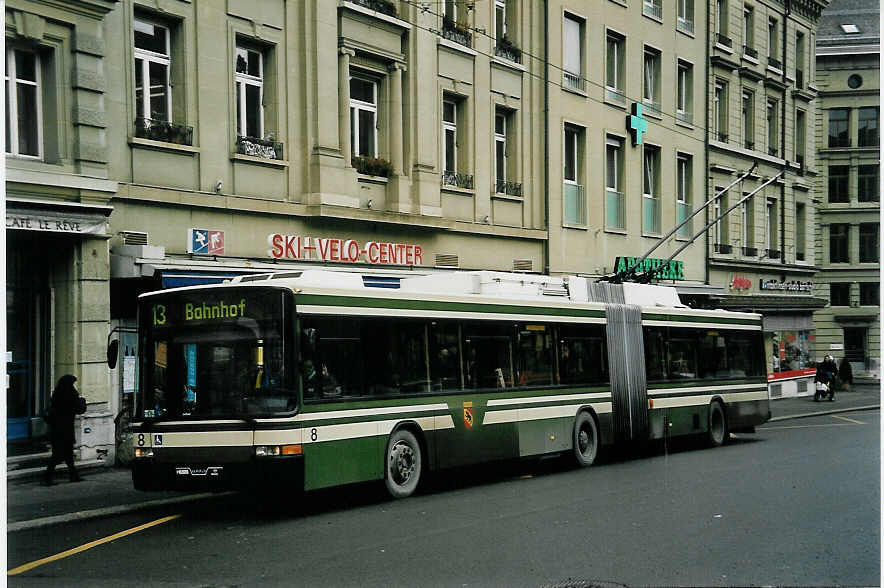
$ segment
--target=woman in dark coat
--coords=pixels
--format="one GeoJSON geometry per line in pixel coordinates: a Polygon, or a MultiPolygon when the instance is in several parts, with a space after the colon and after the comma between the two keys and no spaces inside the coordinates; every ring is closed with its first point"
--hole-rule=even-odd
{"type": "Polygon", "coordinates": [[[63,462],[67,465],[70,481],[77,482],[81,479],[75,467],[73,457],[73,445],[75,440],[74,425],[75,415],[85,413],[85,403],[74,386],[77,379],[72,375],[64,375],[59,380],[52,394],[49,412],[47,419],[50,429],[50,439],[52,447],[52,453],[48,467],[44,473],[43,484],[50,485],[54,483],[52,479],[56,465],[63,462]]]}

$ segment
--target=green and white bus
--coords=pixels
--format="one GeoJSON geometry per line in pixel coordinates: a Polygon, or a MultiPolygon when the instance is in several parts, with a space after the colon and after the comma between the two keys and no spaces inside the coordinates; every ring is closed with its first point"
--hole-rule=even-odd
{"type": "Polygon", "coordinates": [[[726,442],[729,432],[750,431],[770,418],[760,315],[683,307],[673,287],[599,283],[578,277],[557,277],[477,271],[400,278],[397,288],[377,288],[359,273],[309,270],[242,277],[224,284],[175,289],[145,294],[139,298],[139,382],[133,417],[134,487],[145,490],[198,486],[229,488],[267,485],[307,490],[380,479],[395,498],[410,495],[425,472],[491,461],[570,453],[583,467],[592,464],[600,448],[683,435],[704,435],[713,446],[726,442]]]}

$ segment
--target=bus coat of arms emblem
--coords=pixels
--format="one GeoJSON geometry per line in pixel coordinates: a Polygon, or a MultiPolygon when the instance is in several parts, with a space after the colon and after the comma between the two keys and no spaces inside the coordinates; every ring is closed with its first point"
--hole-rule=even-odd
{"type": "Polygon", "coordinates": [[[463,415],[465,427],[468,429],[471,429],[473,424],[473,411],[472,402],[464,402],[463,409],[463,415]]]}

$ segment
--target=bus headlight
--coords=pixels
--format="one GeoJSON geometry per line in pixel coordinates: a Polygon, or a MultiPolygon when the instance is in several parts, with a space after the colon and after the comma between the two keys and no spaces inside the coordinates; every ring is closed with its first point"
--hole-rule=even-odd
{"type": "Polygon", "coordinates": [[[259,457],[289,455],[302,455],[302,447],[299,443],[292,445],[263,445],[255,447],[255,455],[259,457]]]}
{"type": "Polygon", "coordinates": [[[134,456],[137,458],[148,458],[153,457],[153,449],[148,447],[137,447],[134,451],[134,456]]]}

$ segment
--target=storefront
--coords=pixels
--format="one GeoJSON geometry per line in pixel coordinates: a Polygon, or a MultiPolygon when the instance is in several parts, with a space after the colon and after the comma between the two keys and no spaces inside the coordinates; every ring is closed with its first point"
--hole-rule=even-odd
{"type": "MultiPolygon", "coordinates": [[[[24,443],[43,436],[47,433],[42,418],[55,382],[63,374],[74,374],[78,379],[78,387],[91,405],[89,418],[106,413],[101,403],[107,396],[107,371],[103,363],[103,345],[96,344],[105,339],[108,320],[108,262],[107,229],[111,206],[16,199],[7,198],[6,234],[7,296],[6,318],[9,385],[7,392],[7,441],[24,443]]],[[[90,434],[101,435],[101,427],[89,427],[90,434]]]]}
{"type": "Polygon", "coordinates": [[[726,294],[710,296],[710,304],[729,310],[758,313],[762,315],[769,387],[771,398],[812,394],[816,363],[821,359],[825,351],[816,349],[813,312],[827,304],[827,300],[812,296],[813,282],[796,279],[790,280],[745,272],[731,273],[726,294]]]}

